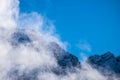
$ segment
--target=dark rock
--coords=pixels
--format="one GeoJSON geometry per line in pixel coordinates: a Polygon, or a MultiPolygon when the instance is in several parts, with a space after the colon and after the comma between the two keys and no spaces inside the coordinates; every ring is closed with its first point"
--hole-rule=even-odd
{"type": "MultiPolygon", "coordinates": [[[[50,70],[51,71],[55,73],[57,75],[64,75],[68,73],[66,72],[76,72],[76,68],[79,69],[81,69],[81,65],[80,62],[77,57],[61,48],[58,44],[54,42],[50,42],[48,45],[48,50],[52,51],[53,54],[56,59],[59,66],[60,67],[55,67],[50,70]]],[[[110,52],[108,52],[102,55],[95,55],[88,57],[87,61],[91,66],[99,71],[104,75],[107,76],[107,75],[110,76],[114,74],[118,76],[120,76],[120,56],[116,57],[110,52]]],[[[15,70],[13,68],[13,71],[10,70],[10,74],[12,74],[9,76],[15,76],[16,80],[37,80],[36,76],[39,74],[36,74],[40,72],[43,71],[39,68],[29,71],[27,71],[29,73],[26,73],[26,71],[22,73],[22,75],[19,75],[19,69],[15,70]]],[[[14,45],[24,44],[22,45],[24,45],[28,43],[31,43],[32,41],[29,36],[25,33],[20,31],[21,32],[15,32],[12,36],[12,41],[11,41],[14,47],[14,45]]],[[[45,72],[46,71],[50,71],[46,68],[45,72]]]]}
{"type": "Polygon", "coordinates": [[[60,67],[55,68],[53,71],[58,74],[66,74],[68,72],[75,72],[76,68],[80,68],[81,66],[80,62],[77,57],[68,52],[63,49],[57,44],[55,42],[51,42],[49,46],[50,48],[48,49],[52,50],[55,57],[59,66],[60,67]]]}
{"type": "MultiPolygon", "coordinates": [[[[60,75],[62,75],[67,74],[68,70],[70,72],[75,72],[76,68],[80,68],[80,63],[77,57],[73,55],[61,48],[58,44],[54,42],[50,42],[48,45],[48,50],[52,51],[53,54],[56,59],[59,66],[60,67],[51,68],[51,72],[52,70],[55,74],[60,75]]],[[[9,75],[10,73],[10,77],[14,77],[15,79],[16,80],[37,80],[36,75],[37,77],[37,73],[40,73],[42,71],[40,67],[37,67],[39,68],[29,71],[25,71],[21,73],[19,73],[19,68],[17,69],[14,68],[10,70],[9,75]]],[[[28,43],[30,44],[32,41],[28,35],[22,31],[17,31],[19,32],[15,32],[12,36],[12,40],[11,41],[12,45],[16,47],[16,46],[21,45],[19,44],[26,45],[28,43]]],[[[46,72],[50,70],[46,68],[45,72],[46,70],[46,72]]]]}
{"type": "Polygon", "coordinates": [[[106,75],[115,75],[113,74],[118,75],[120,75],[120,57],[116,57],[110,52],[108,52],[102,55],[98,55],[90,56],[87,61],[91,66],[95,68],[103,74],[106,75]]]}
{"type": "Polygon", "coordinates": [[[12,42],[11,40],[12,44],[12,45],[16,45],[29,43],[32,42],[32,41],[26,33],[22,32],[15,32],[12,36],[12,42]]]}

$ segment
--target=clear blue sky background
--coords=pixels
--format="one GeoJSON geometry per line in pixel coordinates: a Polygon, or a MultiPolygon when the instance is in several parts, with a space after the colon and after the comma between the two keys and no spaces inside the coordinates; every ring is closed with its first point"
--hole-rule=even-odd
{"type": "Polygon", "coordinates": [[[100,54],[110,51],[116,55],[120,55],[120,0],[20,0],[21,3],[20,4],[21,9],[19,9],[23,12],[27,12],[29,13],[33,11],[40,13],[48,18],[53,22],[56,27],[57,32],[60,36],[63,41],[68,41],[66,42],[70,43],[69,51],[79,57],[79,54],[82,52],[86,53],[87,56],[93,54],[100,54]],[[91,51],[83,51],[78,48],[78,43],[79,45],[80,41],[83,41],[91,46],[91,51]]]}

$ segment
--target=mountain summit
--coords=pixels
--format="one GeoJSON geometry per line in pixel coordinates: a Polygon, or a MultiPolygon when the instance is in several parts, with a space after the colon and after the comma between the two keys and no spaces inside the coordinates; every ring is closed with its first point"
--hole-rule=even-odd
{"type": "MultiPolygon", "coordinates": [[[[76,71],[82,69],[82,65],[78,58],[72,54],[68,52],[63,49],[55,42],[46,42],[46,45],[43,45],[41,46],[46,48],[46,50],[50,51],[50,55],[51,53],[54,59],[55,57],[55,60],[57,64],[57,66],[52,66],[54,67],[48,66],[48,65],[43,68],[40,66],[37,67],[29,70],[28,71],[26,70],[24,71],[20,74],[19,75],[20,70],[19,68],[12,68],[9,72],[9,76],[12,77],[14,76],[15,80],[38,80],[37,77],[38,73],[39,75],[41,71],[42,73],[47,72],[51,72],[55,74],[60,76],[61,75],[65,75],[69,73],[73,73],[78,72],[76,71]]],[[[92,68],[97,70],[98,71],[103,75],[106,76],[110,76],[115,75],[119,77],[120,75],[120,56],[116,57],[115,57],[113,53],[109,52],[108,52],[101,55],[93,55],[89,57],[88,58],[86,62],[91,66],[92,66],[92,68]]],[[[15,32],[12,36],[11,42],[14,47],[19,47],[20,45],[29,46],[35,49],[35,51],[42,51],[40,50],[44,48],[39,48],[39,44],[38,47],[34,46],[33,41],[29,36],[29,35],[21,31],[19,32],[15,32]],[[28,44],[30,45],[25,45],[28,44]]],[[[39,43],[40,45],[44,43],[42,42],[41,44],[41,40],[39,43]]],[[[52,61],[53,60],[47,62],[50,62],[48,63],[47,64],[51,63],[52,61]]],[[[44,56],[41,54],[40,52],[40,56],[44,56]]],[[[16,66],[18,67],[20,65],[16,66]]],[[[28,52],[27,54],[29,54],[28,52]]]]}
{"type": "Polygon", "coordinates": [[[116,57],[115,57],[113,53],[109,52],[104,53],[106,54],[100,55],[95,55],[91,56],[88,58],[88,62],[92,67],[97,69],[98,70],[103,74],[106,75],[110,75],[115,74],[120,76],[120,56],[116,57]]]}

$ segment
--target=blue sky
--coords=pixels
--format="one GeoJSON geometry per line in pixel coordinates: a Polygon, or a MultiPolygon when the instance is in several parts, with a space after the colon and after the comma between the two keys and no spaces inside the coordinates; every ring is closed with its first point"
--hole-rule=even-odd
{"type": "Polygon", "coordinates": [[[67,41],[70,44],[68,48],[69,51],[79,57],[79,56],[81,52],[88,56],[94,54],[100,54],[110,51],[116,55],[120,55],[120,0],[20,0],[21,3],[20,4],[21,12],[27,12],[29,13],[35,11],[33,12],[37,12],[45,16],[54,23],[56,30],[56,31],[60,36],[63,41],[67,41]],[[85,47],[88,49],[83,49],[82,50],[81,45],[85,47]]]}

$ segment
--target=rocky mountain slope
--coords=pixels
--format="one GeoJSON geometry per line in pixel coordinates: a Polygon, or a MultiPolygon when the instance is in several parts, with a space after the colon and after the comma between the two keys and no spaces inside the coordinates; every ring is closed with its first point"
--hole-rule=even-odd
{"type": "MultiPolygon", "coordinates": [[[[61,48],[57,43],[53,42],[49,42],[48,46],[47,44],[47,49],[51,50],[57,62],[58,66],[56,67],[51,68],[50,71],[52,71],[54,73],[58,75],[64,75],[68,73],[68,71],[73,73],[76,72],[76,69],[81,69],[81,64],[77,57],[61,48]]],[[[88,57],[87,62],[88,63],[94,68],[100,72],[104,75],[106,76],[110,76],[114,74],[118,76],[120,76],[120,56],[116,57],[110,52],[108,52],[102,55],[95,55],[88,57]]],[[[23,72],[23,74],[21,75],[19,75],[19,69],[15,69],[17,68],[11,70],[9,74],[11,75],[9,76],[16,76],[15,79],[18,80],[37,80],[36,76],[37,76],[40,71],[42,71],[40,67],[33,69],[30,71],[26,73],[27,72],[23,72]]],[[[20,45],[21,44],[25,45],[31,43],[32,43],[32,41],[30,37],[26,34],[23,32],[18,32],[14,33],[12,37],[11,44],[16,47],[20,45]]],[[[44,71],[48,71],[50,70],[46,70],[44,71]]],[[[46,69],[48,69],[47,67],[46,69]]]]}
{"type": "MultiPolygon", "coordinates": [[[[48,42],[46,46],[45,44],[45,48],[51,52],[52,52],[53,55],[56,61],[58,66],[56,67],[49,68],[47,67],[43,69],[44,68],[38,67],[31,70],[26,73],[26,71],[23,72],[22,75],[18,75],[20,74],[19,72],[19,68],[17,69],[18,68],[13,68],[12,71],[11,69],[9,73],[11,78],[12,77],[14,76],[17,80],[38,80],[37,77],[37,75],[41,72],[45,72],[43,71],[47,72],[52,71],[54,74],[59,75],[64,75],[68,73],[69,72],[75,72],[76,70],[76,68],[80,68],[81,66],[80,62],[77,57],[61,48],[57,43],[53,42],[49,42],[49,44],[48,42]]],[[[29,34],[27,34],[22,31],[18,32],[20,31],[16,32],[13,35],[12,33],[12,37],[11,41],[10,41],[14,48],[15,47],[19,47],[21,45],[29,46],[34,48],[34,45],[31,43],[33,42],[31,38],[27,35],[29,34]]],[[[36,52],[38,50],[39,52],[39,48],[37,47],[35,47],[36,52]]],[[[49,62],[51,62],[50,60],[49,62]]]]}
{"type": "Polygon", "coordinates": [[[94,68],[95,68],[101,72],[102,74],[111,76],[113,74],[119,75],[120,77],[120,56],[115,57],[113,53],[109,52],[106,53],[102,55],[94,55],[89,57],[88,59],[88,63],[94,68]]]}

